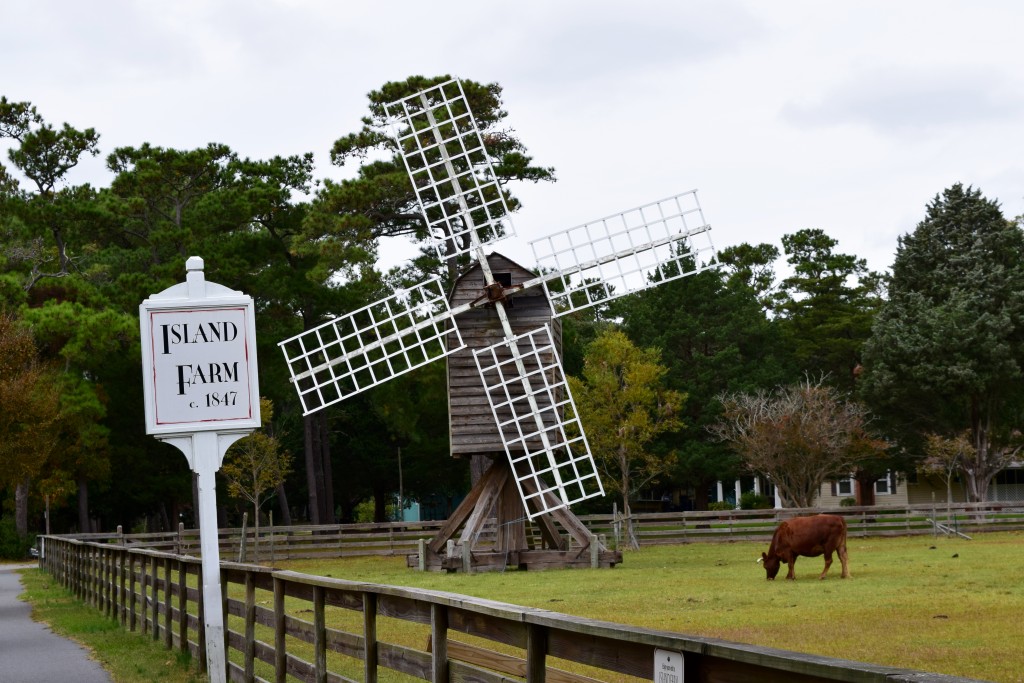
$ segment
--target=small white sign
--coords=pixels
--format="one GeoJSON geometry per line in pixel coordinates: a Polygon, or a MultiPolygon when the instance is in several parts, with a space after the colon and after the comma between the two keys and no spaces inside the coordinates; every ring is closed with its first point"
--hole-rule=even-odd
{"type": "Polygon", "coordinates": [[[684,683],[683,652],[672,651],[660,649],[655,649],[654,674],[653,683],[684,683]]]}
{"type": "Polygon", "coordinates": [[[251,297],[203,280],[201,259],[190,260],[189,282],[177,285],[144,301],[140,308],[140,323],[145,391],[147,433],[156,435],[215,430],[257,429],[260,425],[253,301],[251,297]]]}

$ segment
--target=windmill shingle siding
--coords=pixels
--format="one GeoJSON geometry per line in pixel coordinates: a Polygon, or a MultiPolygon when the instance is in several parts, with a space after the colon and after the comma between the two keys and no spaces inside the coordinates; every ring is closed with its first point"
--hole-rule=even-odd
{"type": "MultiPolygon", "coordinates": [[[[477,454],[504,454],[504,448],[481,382],[472,351],[489,346],[503,340],[504,336],[497,313],[492,306],[483,306],[459,315],[456,322],[467,348],[447,357],[451,452],[453,456],[462,457],[477,454]]],[[[549,325],[559,353],[561,345],[561,326],[551,315],[550,307],[542,287],[533,287],[512,297],[512,305],[506,309],[515,335],[549,325]]],[[[449,302],[453,308],[481,297],[484,281],[480,266],[474,266],[456,280],[449,302]]],[[[516,285],[533,278],[535,274],[500,254],[491,254],[487,260],[498,281],[502,272],[510,274],[511,285],[516,285]]]]}

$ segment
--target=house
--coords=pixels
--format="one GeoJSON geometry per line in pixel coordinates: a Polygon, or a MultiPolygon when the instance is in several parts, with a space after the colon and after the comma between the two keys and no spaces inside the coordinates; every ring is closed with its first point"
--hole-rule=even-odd
{"type": "MultiPolygon", "coordinates": [[[[873,482],[870,491],[859,490],[860,484],[850,477],[824,483],[816,502],[818,507],[839,507],[844,499],[853,499],[864,505],[924,505],[932,503],[945,503],[947,495],[945,483],[939,478],[926,476],[915,472],[909,473],[892,472],[873,482]]],[[[988,502],[1024,502],[1024,463],[1013,463],[995,477],[988,490],[988,502]]],[[[731,487],[724,482],[718,482],[712,499],[716,501],[726,501],[737,505],[743,493],[753,491],[775,500],[775,508],[783,507],[771,482],[762,477],[745,477],[735,481],[731,487]]],[[[953,481],[952,502],[967,502],[966,490],[960,481],[953,481]]]]}

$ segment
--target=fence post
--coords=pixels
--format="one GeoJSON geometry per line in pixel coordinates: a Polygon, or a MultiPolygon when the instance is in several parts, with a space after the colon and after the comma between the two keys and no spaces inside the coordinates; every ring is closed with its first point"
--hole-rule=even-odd
{"type": "Polygon", "coordinates": [[[121,557],[120,568],[120,590],[121,594],[120,601],[120,622],[123,628],[127,623],[127,602],[128,598],[127,589],[127,579],[126,570],[129,568],[126,566],[130,556],[130,552],[126,550],[122,547],[119,551],[121,557]]]}
{"type": "Polygon", "coordinates": [[[545,683],[546,671],[546,653],[547,645],[546,628],[536,624],[529,624],[527,628],[526,660],[526,680],[530,683],[545,683]]]}
{"type": "Polygon", "coordinates": [[[255,591],[255,580],[253,571],[247,570],[245,576],[245,619],[244,681],[253,681],[255,670],[255,646],[256,642],[255,635],[256,610],[255,591]]]}
{"type": "Polygon", "coordinates": [[[100,574],[102,580],[101,591],[101,611],[105,617],[109,617],[111,612],[112,569],[109,559],[109,553],[107,548],[100,548],[101,569],[100,574]]]}
{"type": "Polygon", "coordinates": [[[363,626],[364,646],[363,650],[364,670],[363,683],[377,683],[378,678],[377,671],[377,655],[378,651],[377,632],[377,597],[374,593],[363,592],[363,626]]]}
{"type": "Polygon", "coordinates": [[[599,568],[599,543],[596,535],[592,533],[589,534],[590,556],[590,564],[592,569],[596,569],[599,568]]]}
{"type": "Polygon", "coordinates": [[[176,559],[178,566],[178,614],[179,620],[178,625],[179,651],[188,652],[188,624],[187,601],[188,596],[187,579],[187,564],[180,554],[176,559]]]}
{"type": "Polygon", "coordinates": [[[434,603],[431,606],[431,683],[449,683],[449,672],[447,648],[448,614],[445,606],[434,603]]]}
{"type": "Polygon", "coordinates": [[[152,582],[152,599],[151,603],[152,609],[152,635],[154,642],[158,641],[160,636],[160,627],[159,618],[160,600],[159,591],[160,573],[157,558],[153,557],[151,562],[152,582]]]}
{"type": "Polygon", "coordinates": [[[618,512],[617,502],[613,502],[613,530],[616,550],[621,547],[621,521],[618,512]]]}
{"type": "Polygon", "coordinates": [[[146,555],[142,555],[140,563],[140,588],[141,602],[140,606],[141,626],[142,635],[148,633],[149,625],[148,626],[149,600],[147,592],[147,585],[149,581],[149,577],[147,571],[147,567],[150,558],[146,555]]]}
{"type": "Polygon", "coordinates": [[[172,622],[173,612],[171,582],[171,576],[172,570],[170,557],[165,557],[164,560],[164,634],[165,648],[169,650],[173,649],[173,637],[172,622]]]}
{"type": "Polygon", "coordinates": [[[426,571],[426,539],[420,538],[418,541],[418,571],[426,571]]]}
{"type": "Polygon", "coordinates": [[[245,560],[247,537],[247,511],[243,515],[243,517],[239,545],[238,562],[242,564],[245,560]]]}
{"type": "Polygon", "coordinates": [[[269,533],[270,555],[270,561],[272,565],[275,561],[274,532],[274,521],[273,512],[272,508],[269,512],[269,533]]]}
{"type": "Polygon", "coordinates": [[[136,583],[136,554],[129,552],[129,581],[130,585],[129,602],[129,630],[134,632],[136,629],[136,608],[137,604],[136,583]]]}
{"type": "Polygon", "coordinates": [[[313,628],[314,652],[314,683],[326,683],[327,677],[327,642],[325,616],[325,589],[321,586],[314,586],[313,597],[314,624],[313,628]]]}
{"type": "Polygon", "coordinates": [[[274,605],[274,653],[275,683],[286,683],[287,670],[285,597],[285,582],[275,575],[273,579],[274,605]]]}

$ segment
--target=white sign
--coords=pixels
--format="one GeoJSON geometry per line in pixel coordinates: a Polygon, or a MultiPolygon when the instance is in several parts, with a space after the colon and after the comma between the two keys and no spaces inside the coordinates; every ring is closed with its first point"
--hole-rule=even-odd
{"type": "Polygon", "coordinates": [[[157,435],[212,430],[256,429],[260,424],[254,315],[252,298],[203,279],[201,258],[189,258],[188,282],[170,288],[144,301],[139,308],[145,391],[147,433],[157,435]]]}
{"type": "Polygon", "coordinates": [[[197,476],[202,564],[202,590],[207,663],[210,683],[227,683],[216,505],[215,475],[230,444],[260,426],[259,397],[253,300],[249,296],[205,280],[202,258],[192,257],[186,261],[187,280],[145,300],[140,306],[140,324],[147,433],[181,450],[197,476]]]}
{"type": "Polygon", "coordinates": [[[653,683],[684,683],[684,677],[683,656],[682,652],[672,651],[660,649],[655,649],[654,674],[653,683]]]}
{"type": "Polygon", "coordinates": [[[247,311],[244,307],[180,310],[149,311],[151,336],[147,341],[153,364],[155,423],[159,426],[208,421],[249,420],[253,414],[249,385],[249,356],[245,334],[247,311]]]}

